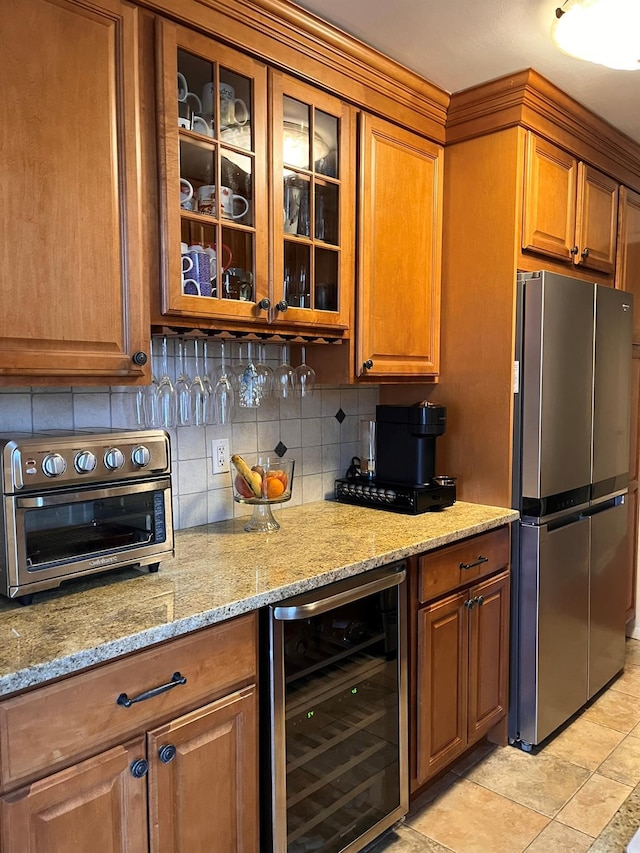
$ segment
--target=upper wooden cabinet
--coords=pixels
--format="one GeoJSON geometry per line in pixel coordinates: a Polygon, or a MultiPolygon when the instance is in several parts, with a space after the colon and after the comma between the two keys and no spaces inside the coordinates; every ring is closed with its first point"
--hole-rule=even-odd
{"type": "Polygon", "coordinates": [[[634,344],[640,344],[640,194],[625,187],[620,188],[618,246],[615,283],[617,288],[630,292],[634,297],[634,307],[633,340],[634,344]]]}
{"type": "Polygon", "coordinates": [[[239,326],[316,327],[344,331],[350,326],[353,279],[353,156],[352,109],[336,98],[273,70],[267,86],[267,66],[251,57],[168,21],[158,20],[157,75],[161,81],[159,103],[161,211],[163,238],[162,290],[161,311],[166,315],[192,318],[196,325],[228,323],[231,329],[239,326]],[[271,186],[273,202],[269,216],[266,187],[271,186]],[[268,97],[271,122],[267,129],[268,97]]]}
{"type": "Polygon", "coordinates": [[[353,109],[338,99],[281,73],[272,71],[270,81],[272,129],[273,241],[273,279],[271,293],[275,317],[281,322],[345,330],[350,326],[354,273],[354,197],[355,151],[353,143],[353,109]]]}
{"type": "Polygon", "coordinates": [[[255,319],[260,313],[259,303],[268,296],[267,136],[267,66],[199,34],[160,19],[157,26],[157,77],[159,81],[160,199],[162,244],[162,313],[197,319],[225,319],[233,322],[255,319]]]}
{"type": "Polygon", "coordinates": [[[360,152],[358,194],[359,229],[358,240],[358,272],[356,310],[356,374],[378,380],[399,377],[434,377],[439,369],[440,291],[443,184],[443,147],[377,117],[362,113],[360,117],[360,152]]]}
{"type": "Polygon", "coordinates": [[[526,142],[522,242],[523,250],[535,252],[580,266],[612,273],[615,267],[618,191],[618,183],[587,164],[580,162],[562,149],[528,131],[526,142]]]}
{"type": "Polygon", "coordinates": [[[89,5],[71,0],[8,0],[3,4],[0,34],[0,77],[7,82],[1,108],[0,217],[3,226],[0,340],[0,375],[2,384],[37,384],[41,383],[122,384],[148,377],[149,336],[144,265],[140,247],[144,245],[140,185],[138,58],[138,10],[122,0],[97,0],[89,5]]]}

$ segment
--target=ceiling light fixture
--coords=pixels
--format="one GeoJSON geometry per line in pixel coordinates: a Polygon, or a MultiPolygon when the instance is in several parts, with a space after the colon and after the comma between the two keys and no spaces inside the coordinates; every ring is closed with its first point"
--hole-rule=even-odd
{"type": "Polygon", "coordinates": [[[555,12],[556,18],[552,27],[552,38],[561,51],[577,58],[618,70],[640,70],[640,0],[566,0],[555,12]]]}

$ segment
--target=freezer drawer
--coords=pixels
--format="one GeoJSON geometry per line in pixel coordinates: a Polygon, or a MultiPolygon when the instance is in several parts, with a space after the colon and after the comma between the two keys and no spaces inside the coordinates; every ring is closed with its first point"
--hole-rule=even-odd
{"type": "Polygon", "coordinates": [[[615,504],[592,515],[589,520],[591,528],[590,593],[590,615],[588,697],[590,698],[623,668],[625,652],[625,605],[626,581],[630,556],[627,532],[627,506],[624,497],[620,497],[615,504]]]}
{"type": "Polygon", "coordinates": [[[588,672],[587,663],[589,619],[589,569],[590,519],[581,518],[551,531],[547,525],[537,526],[520,525],[520,571],[517,615],[520,633],[517,695],[519,740],[529,744],[538,744],[585,704],[587,697],[588,672]]]}

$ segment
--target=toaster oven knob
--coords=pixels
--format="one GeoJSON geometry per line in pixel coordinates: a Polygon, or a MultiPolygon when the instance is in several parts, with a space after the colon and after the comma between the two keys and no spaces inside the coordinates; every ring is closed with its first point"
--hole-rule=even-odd
{"type": "Polygon", "coordinates": [[[113,471],[117,470],[123,466],[125,460],[122,451],[117,448],[112,448],[107,450],[104,456],[104,463],[107,469],[113,471]]]}
{"type": "Polygon", "coordinates": [[[65,473],[67,465],[64,457],[57,453],[52,453],[45,456],[42,463],[42,469],[46,476],[51,477],[56,477],[65,473]]]}
{"type": "Polygon", "coordinates": [[[131,458],[134,465],[140,468],[144,468],[149,464],[151,457],[149,449],[143,445],[139,445],[133,449],[131,458]]]}
{"type": "Polygon", "coordinates": [[[76,456],[74,462],[75,467],[79,474],[90,473],[95,470],[97,462],[96,457],[91,451],[81,451],[76,456]]]}

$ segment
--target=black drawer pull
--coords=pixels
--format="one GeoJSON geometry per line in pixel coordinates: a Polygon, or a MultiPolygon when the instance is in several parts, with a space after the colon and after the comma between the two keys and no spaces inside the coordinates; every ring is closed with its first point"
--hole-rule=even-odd
{"type": "Polygon", "coordinates": [[[484,556],[480,555],[477,560],[471,563],[467,563],[459,562],[459,568],[463,570],[467,570],[486,562],[488,562],[489,558],[484,556]]]}
{"type": "Polygon", "coordinates": [[[134,704],[157,696],[179,685],[185,684],[187,680],[180,672],[176,672],[171,676],[171,681],[163,685],[156,687],[133,698],[129,698],[126,693],[121,693],[117,699],[117,704],[128,708],[134,704]]]}

